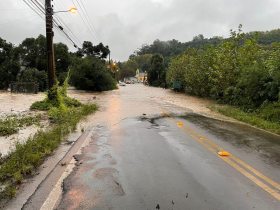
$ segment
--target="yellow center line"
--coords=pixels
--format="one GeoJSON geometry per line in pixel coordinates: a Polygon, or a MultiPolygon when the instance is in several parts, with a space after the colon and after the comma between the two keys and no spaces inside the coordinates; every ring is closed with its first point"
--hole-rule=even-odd
{"type": "Polygon", "coordinates": [[[225,157],[219,157],[223,160],[238,171],[249,179],[261,188],[267,192],[275,198],[280,201],[280,194],[275,190],[270,187],[263,182],[247,171],[245,170],[234,162],[229,159],[225,157]]]}
{"type": "MultiPolygon", "coordinates": [[[[280,188],[280,184],[274,181],[263,174],[251,166],[240,159],[233,155],[229,157],[222,157],[217,154],[217,152],[223,150],[223,149],[206,137],[199,134],[192,129],[185,126],[180,121],[179,126],[175,119],[171,118],[168,118],[170,119],[174,122],[175,121],[178,127],[180,128],[186,133],[192,137],[195,140],[202,145],[208,150],[210,151],[228,164],[238,171],[257,185],[278,200],[280,200],[280,194],[279,192],[280,188]],[[271,185],[274,188],[272,188],[263,182],[264,181],[271,185]],[[262,180],[258,179],[261,178],[262,180]]],[[[166,116],[171,116],[166,113],[162,113],[166,116]]]]}
{"type": "MultiPolygon", "coordinates": [[[[233,155],[227,158],[233,159],[236,162],[241,165],[245,168],[253,173],[257,176],[265,181],[271,185],[275,188],[279,190],[280,190],[280,184],[272,180],[257,170],[237,157],[233,155]]],[[[197,135],[196,138],[200,138],[199,139],[204,141],[210,145],[213,149],[216,149],[216,152],[223,150],[225,150],[224,149],[220,147],[216,144],[210,140],[203,136],[197,135]]],[[[193,133],[195,132],[192,129],[188,128],[183,128],[185,129],[193,133]]]]}
{"type": "Polygon", "coordinates": [[[262,179],[277,189],[280,190],[280,184],[272,180],[260,172],[255,169],[251,166],[246,163],[240,159],[233,155],[232,154],[231,158],[240,164],[244,167],[246,168],[262,179]]]}

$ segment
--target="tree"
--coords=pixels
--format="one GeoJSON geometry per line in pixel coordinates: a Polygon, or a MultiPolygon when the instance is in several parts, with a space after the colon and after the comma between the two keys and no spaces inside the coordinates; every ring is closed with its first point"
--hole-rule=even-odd
{"type": "Polygon", "coordinates": [[[16,77],[19,71],[20,71],[20,67],[19,65],[17,56],[15,55],[15,51],[13,45],[10,43],[8,43],[4,40],[0,38],[0,89],[7,89],[9,85],[11,82],[16,80],[16,77]]]}
{"type": "Polygon", "coordinates": [[[93,46],[92,42],[88,41],[86,41],[83,43],[82,50],[81,48],[78,52],[78,55],[89,56],[93,56],[100,59],[105,59],[109,55],[110,51],[108,46],[104,46],[103,43],[102,43],[97,44],[99,45],[93,46]]]}
{"type": "Polygon", "coordinates": [[[166,74],[164,64],[164,60],[162,55],[156,54],[157,55],[153,55],[153,56],[151,59],[151,66],[148,72],[148,77],[147,75],[148,82],[150,85],[155,86],[164,86],[166,85],[166,81],[165,80],[166,74]]]}
{"type": "Polygon", "coordinates": [[[33,82],[37,83],[39,87],[39,91],[45,91],[47,88],[47,73],[44,71],[40,71],[34,68],[28,68],[21,72],[17,79],[17,81],[24,82],[33,82]]]}
{"type": "Polygon", "coordinates": [[[170,83],[177,81],[182,83],[184,88],[188,93],[200,96],[210,97],[229,104],[240,106],[246,110],[260,110],[267,104],[276,103],[276,105],[270,106],[278,108],[280,88],[280,64],[279,60],[280,52],[280,44],[275,44],[268,46],[263,46],[258,43],[256,38],[247,36],[241,31],[241,24],[236,32],[231,29],[231,37],[216,46],[214,45],[201,48],[195,48],[189,49],[179,56],[172,59],[167,72],[167,81],[170,83]]]}
{"type": "Polygon", "coordinates": [[[46,50],[46,38],[42,35],[40,35],[36,38],[26,38],[19,46],[17,50],[18,53],[21,59],[21,65],[25,66],[29,68],[35,68],[41,71],[46,71],[47,69],[46,50]]]}
{"type": "Polygon", "coordinates": [[[124,79],[126,77],[133,77],[136,75],[136,71],[138,68],[140,72],[146,72],[150,69],[151,63],[152,54],[145,54],[143,55],[131,55],[128,61],[120,63],[119,62],[120,74],[120,79],[124,79]]]}
{"type": "Polygon", "coordinates": [[[66,45],[62,43],[56,43],[58,44],[54,44],[55,55],[56,65],[56,71],[58,74],[63,72],[67,72],[68,70],[68,68],[71,63],[69,52],[67,45],[66,45]]]}
{"type": "Polygon", "coordinates": [[[56,67],[56,73],[58,82],[62,85],[67,76],[67,72],[69,71],[69,67],[71,64],[71,60],[69,52],[67,45],[66,45],[62,43],[56,43],[58,44],[54,44],[55,55],[56,67]]]}
{"type": "Polygon", "coordinates": [[[16,77],[20,69],[18,62],[13,60],[6,60],[8,61],[4,61],[1,65],[0,63],[0,89],[7,89],[9,86],[11,82],[16,81],[16,77]]]}
{"type": "MultiPolygon", "coordinates": [[[[26,38],[19,46],[16,50],[17,53],[21,59],[21,65],[27,68],[34,68],[40,71],[42,71],[46,72],[47,70],[46,46],[46,40],[45,36],[41,35],[40,35],[36,38],[26,38]]],[[[56,74],[59,81],[62,84],[65,78],[68,71],[68,69],[71,63],[69,51],[68,46],[62,43],[55,43],[54,46],[56,69],[56,74]]]]}
{"type": "Polygon", "coordinates": [[[193,38],[193,42],[199,42],[204,40],[204,36],[201,34],[198,35],[193,38]]]}
{"type": "Polygon", "coordinates": [[[97,58],[89,56],[80,60],[80,62],[72,67],[71,76],[71,83],[78,89],[96,91],[102,91],[111,90],[116,88],[116,83],[109,71],[107,69],[103,61],[97,58]]]}
{"type": "Polygon", "coordinates": [[[106,59],[110,52],[110,51],[108,46],[104,46],[103,43],[99,43],[99,44],[93,47],[94,55],[96,57],[100,59],[106,59]]]}

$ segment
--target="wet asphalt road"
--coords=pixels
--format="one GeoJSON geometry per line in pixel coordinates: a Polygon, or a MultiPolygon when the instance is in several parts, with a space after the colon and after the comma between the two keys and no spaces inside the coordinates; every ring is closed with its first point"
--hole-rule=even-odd
{"type": "Polygon", "coordinates": [[[94,120],[89,145],[84,148],[82,154],[76,157],[78,163],[74,170],[64,182],[62,200],[56,209],[131,210],[143,210],[164,209],[169,210],[234,209],[280,209],[280,138],[248,126],[212,119],[193,113],[186,109],[180,108],[158,99],[147,92],[150,88],[139,86],[123,87],[112,95],[105,97],[101,107],[94,120]],[[220,157],[217,153],[223,149],[231,153],[231,157],[220,157]]]}

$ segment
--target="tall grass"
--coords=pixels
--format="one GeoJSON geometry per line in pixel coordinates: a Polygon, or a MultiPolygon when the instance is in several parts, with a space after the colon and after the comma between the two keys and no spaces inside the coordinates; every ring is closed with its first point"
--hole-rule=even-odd
{"type": "Polygon", "coordinates": [[[239,108],[227,105],[214,105],[209,107],[211,110],[216,111],[226,116],[228,116],[238,120],[249,124],[262,129],[278,134],[280,134],[280,122],[272,118],[267,118],[268,114],[261,110],[258,112],[259,111],[251,112],[246,112],[244,111],[239,108]]]}
{"type": "Polygon", "coordinates": [[[0,193],[0,198],[10,198],[15,196],[17,188],[24,178],[33,174],[36,170],[42,163],[46,157],[50,155],[60,144],[66,137],[69,133],[75,130],[77,124],[83,117],[96,111],[97,109],[96,105],[91,104],[89,105],[82,105],[76,108],[69,108],[63,111],[57,108],[52,110],[49,114],[52,121],[52,126],[49,130],[45,131],[39,131],[35,136],[31,138],[24,144],[17,144],[14,151],[7,156],[6,158],[1,160],[0,164],[0,184],[4,186],[4,190],[0,193]]]}
{"type": "Polygon", "coordinates": [[[6,136],[14,134],[18,132],[20,128],[36,124],[37,125],[39,125],[39,120],[40,122],[41,115],[31,116],[20,116],[12,115],[7,117],[3,119],[0,119],[0,136],[6,136]]]}
{"type": "Polygon", "coordinates": [[[0,199],[6,199],[14,197],[16,195],[17,189],[22,182],[24,178],[33,175],[37,168],[42,164],[46,157],[52,154],[53,152],[67,136],[71,132],[75,130],[78,123],[81,119],[97,110],[97,106],[94,104],[82,104],[77,100],[67,97],[66,93],[67,85],[66,83],[61,87],[56,87],[47,93],[52,96],[42,101],[34,103],[31,107],[31,109],[43,110],[47,110],[51,125],[47,130],[38,132],[33,137],[29,138],[25,144],[17,144],[14,151],[4,158],[0,159],[0,199]]]}

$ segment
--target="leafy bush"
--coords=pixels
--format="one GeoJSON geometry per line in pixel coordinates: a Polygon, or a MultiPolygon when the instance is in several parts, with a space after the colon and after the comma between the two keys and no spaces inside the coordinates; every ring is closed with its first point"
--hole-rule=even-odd
{"type": "Polygon", "coordinates": [[[38,101],[33,103],[30,108],[32,110],[36,110],[45,111],[49,110],[52,106],[52,105],[48,99],[44,99],[43,101],[38,101]]]}
{"type": "Polygon", "coordinates": [[[280,113],[280,107],[279,103],[280,99],[280,59],[280,43],[275,43],[270,46],[260,46],[254,36],[246,37],[239,26],[238,31],[231,31],[231,37],[217,45],[204,47],[199,49],[189,49],[184,53],[172,59],[167,72],[167,79],[168,83],[181,82],[187,93],[199,96],[210,97],[226,104],[237,106],[237,108],[229,107],[225,106],[216,110],[224,114],[260,127],[266,129],[279,133],[280,113]]]}
{"type": "Polygon", "coordinates": [[[57,79],[59,83],[59,85],[62,85],[65,80],[67,76],[67,72],[60,72],[62,73],[58,73],[57,79]]]}
{"type": "Polygon", "coordinates": [[[104,91],[111,90],[116,88],[116,82],[112,77],[108,70],[106,68],[105,63],[101,60],[97,58],[91,57],[87,57],[82,59],[82,61],[75,66],[73,68],[71,78],[71,84],[72,84],[78,89],[96,91],[104,91]]]}
{"type": "MultiPolygon", "coordinates": [[[[42,101],[35,102],[31,105],[30,109],[32,110],[47,111],[51,109],[53,107],[59,107],[58,103],[55,103],[50,100],[47,98],[42,101]]],[[[83,104],[77,100],[73,98],[66,96],[67,97],[63,97],[62,102],[66,107],[79,107],[83,104]]]]}
{"type": "Polygon", "coordinates": [[[269,47],[264,47],[258,44],[256,39],[252,37],[246,38],[245,34],[241,32],[241,26],[237,32],[231,30],[231,37],[215,46],[209,46],[198,49],[189,49],[184,53],[171,60],[167,73],[167,80],[169,84],[174,82],[179,81],[188,93],[199,96],[210,97],[229,104],[240,106],[245,110],[251,111],[259,108],[262,104],[275,102],[279,100],[280,82],[280,64],[279,60],[280,52],[280,44],[274,44],[269,47]]]}
{"type": "Polygon", "coordinates": [[[79,107],[83,104],[77,100],[73,98],[68,97],[67,94],[68,83],[70,76],[69,72],[68,72],[65,80],[64,81],[62,86],[55,85],[52,89],[48,91],[48,95],[47,96],[43,101],[39,101],[32,104],[30,108],[32,110],[48,111],[49,110],[52,108],[62,108],[62,111],[64,107],[65,108],[79,107]]]}
{"type": "Polygon", "coordinates": [[[278,123],[280,123],[280,102],[277,102],[273,103],[269,103],[262,106],[258,111],[259,115],[263,118],[270,121],[278,123]]]}
{"type": "Polygon", "coordinates": [[[34,68],[28,68],[21,72],[21,73],[18,78],[18,81],[23,82],[36,82],[39,86],[39,91],[45,91],[47,88],[47,73],[44,71],[40,71],[34,68]]]}

